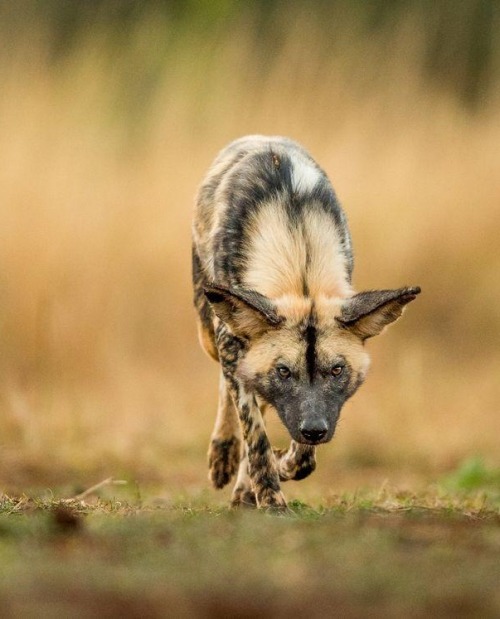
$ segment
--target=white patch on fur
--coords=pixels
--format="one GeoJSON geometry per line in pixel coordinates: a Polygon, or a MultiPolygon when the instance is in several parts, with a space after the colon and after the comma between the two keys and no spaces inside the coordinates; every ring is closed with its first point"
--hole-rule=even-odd
{"type": "Polygon", "coordinates": [[[292,164],[291,177],[292,188],[295,193],[310,193],[321,179],[321,175],[319,171],[307,158],[302,156],[298,153],[294,152],[291,157],[292,164]]]}
{"type": "Polygon", "coordinates": [[[345,257],[342,251],[342,243],[332,218],[326,213],[312,206],[305,213],[301,221],[292,229],[284,206],[276,199],[260,208],[255,217],[250,223],[249,243],[244,284],[247,288],[253,289],[270,298],[275,299],[288,296],[299,297],[304,296],[304,282],[311,297],[346,297],[353,293],[348,281],[345,257]]]}
{"type": "Polygon", "coordinates": [[[244,449],[244,453],[239,465],[235,488],[243,488],[249,491],[252,489],[251,484],[251,480],[248,471],[248,462],[247,447],[245,443],[244,449]]]}

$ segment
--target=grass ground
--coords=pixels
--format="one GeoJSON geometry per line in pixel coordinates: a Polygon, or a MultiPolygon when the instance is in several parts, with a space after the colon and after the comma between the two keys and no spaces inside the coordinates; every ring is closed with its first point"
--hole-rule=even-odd
{"type": "Polygon", "coordinates": [[[235,513],[206,505],[179,503],[167,506],[140,506],[119,501],[62,504],[56,501],[4,501],[2,505],[0,550],[2,559],[1,616],[135,616],[139,617],[186,616],[313,616],[405,616],[496,617],[500,611],[498,554],[500,550],[499,512],[478,498],[458,501],[450,497],[388,495],[380,498],[345,496],[328,506],[315,510],[295,501],[290,516],[280,517],[250,513],[235,513]]]}
{"type": "Polygon", "coordinates": [[[469,461],[454,473],[416,493],[383,486],[376,490],[370,489],[313,499],[309,505],[296,499],[290,501],[290,513],[280,516],[249,510],[232,510],[206,490],[167,498],[133,484],[115,484],[110,479],[69,499],[67,490],[13,498],[4,495],[0,501],[0,613],[2,617],[269,617],[498,617],[500,613],[500,525],[500,497],[499,472],[487,470],[479,461],[469,461]]]}

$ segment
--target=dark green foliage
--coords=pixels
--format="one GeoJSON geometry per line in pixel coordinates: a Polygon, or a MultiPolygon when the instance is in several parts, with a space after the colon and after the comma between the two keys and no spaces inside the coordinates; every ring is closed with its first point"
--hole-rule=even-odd
{"type": "Polygon", "coordinates": [[[54,62],[74,50],[85,37],[105,33],[117,50],[128,48],[134,30],[147,18],[162,24],[165,34],[163,43],[158,46],[158,56],[153,62],[159,70],[172,61],[176,41],[197,35],[192,41],[211,41],[214,47],[221,43],[221,35],[239,21],[247,24],[254,42],[254,60],[265,75],[269,68],[269,60],[279,52],[286,33],[305,17],[315,22],[322,35],[317,42],[324,47],[325,57],[344,52],[336,47],[337,40],[344,38],[351,46],[366,38],[388,38],[401,25],[410,24],[409,36],[422,38],[424,45],[421,71],[433,84],[454,94],[470,109],[476,109],[485,101],[497,77],[494,64],[500,39],[498,29],[499,6],[497,0],[467,0],[459,2],[451,0],[391,0],[338,0],[334,1],[316,0],[307,4],[285,0],[260,0],[250,3],[239,0],[207,0],[198,2],[178,0],[88,0],[81,2],[70,0],[26,0],[13,3],[4,2],[0,6],[0,19],[4,26],[2,35],[16,39],[34,26],[42,24],[47,28],[51,52],[54,62]]]}

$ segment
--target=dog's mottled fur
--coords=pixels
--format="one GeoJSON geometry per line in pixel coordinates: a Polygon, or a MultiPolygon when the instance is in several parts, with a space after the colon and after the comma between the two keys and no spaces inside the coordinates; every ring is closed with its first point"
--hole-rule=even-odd
{"type": "Polygon", "coordinates": [[[343,404],[363,382],[370,362],[363,341],[381,332],[385,326],[399,318],[406,304],[421,291],[418,287],[355,293],[351,286],[353,255],[347,222],[327,176],[304,149],[288,138],[251,136],[233,142],[218,155],[198,193],[193,231],[193,274],[195,303],[199,318],[200,342],[207,353],[221,365],[219,410],[209,450],[210,477],[216,488],[222,488],[238,473],[231,503],[277,508],[287,507],[279,482],[307,477],[315,468],[315,445],[331,440],[343,404]],[[288,451],[271,449],[262,418],[267,407],[276,410],[293,439],[288,451]]]}

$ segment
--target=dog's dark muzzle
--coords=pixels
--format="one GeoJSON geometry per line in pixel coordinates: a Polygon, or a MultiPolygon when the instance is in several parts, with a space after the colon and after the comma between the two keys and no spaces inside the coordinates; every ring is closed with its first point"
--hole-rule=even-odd
{"type": "Polygon", "coordinates": [[[301,423],[299,430],[302,438],[307,444],[311,444],[313,445],[321,443],[328,433],[328,427],[326,421],[322,419],[314,419],[316,420],[305,421],[301,423]]]}

